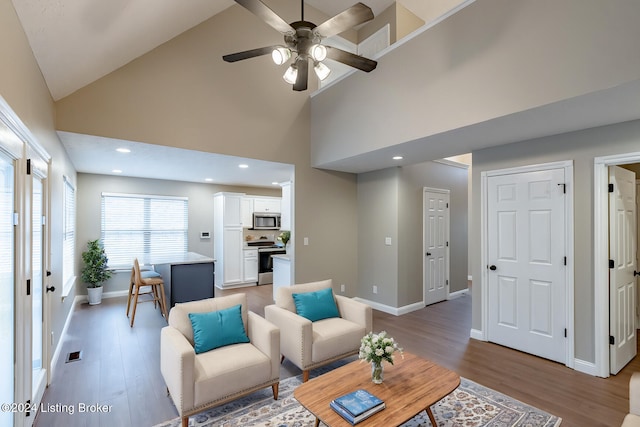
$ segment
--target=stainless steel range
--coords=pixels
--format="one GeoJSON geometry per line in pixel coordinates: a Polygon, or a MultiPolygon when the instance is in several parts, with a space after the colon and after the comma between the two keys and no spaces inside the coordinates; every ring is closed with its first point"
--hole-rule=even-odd
{"type": "Polygon", "coordinates": [[[259,247],[258,250],[259,264],[258,285],[271,284],[273,283],[273,264],[272,255],[285,254],[286,250],[282,246],[272,245],[274,246],[259,247]]]}

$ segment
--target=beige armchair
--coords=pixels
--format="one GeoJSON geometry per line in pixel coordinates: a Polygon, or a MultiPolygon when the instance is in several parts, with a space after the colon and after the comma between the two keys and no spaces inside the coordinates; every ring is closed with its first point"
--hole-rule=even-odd
{"type": "Polygon", "coordinates": [[[182,426],[188,426],[188,417],[211,407],[219,405],[268,386],[272,387],[274,397],[277,401],[279,381],[280,335],[278,328],[255,313],[248,311],[246,295],[242,293],[227,296],[177,304],[170,311],[168,325],[161,330],[161,371],[171,397],[182,420],[182,426]],[[194,332],[189,313],[205,313],[234,308],[240,303],[241,319],[249,342],[227,345],[197,354],[194,348],[194,332]]]}
{"type": "Polygon", "coordinates": [[[622,427],[640,427],[640,372],[635,372],[632,376],[630,380],[629,387],[629,412],[624,419],[622,427]]]}
{"type": "Polygon", "coordinates": [[[361,339],[364,335],[372,330],[372,310],[370,306],[340,295],[334,295],[340,317],[335,317],[312,321],[297,314],[293,297],[293,293],[304,293],[317,291],[323,289],[332,288],[332,280],[323,281],[278,288],[274,305],[265,306],[265,318],[279,328],[281,332],[281,341],[280,348],[283,360],[287,358],[303,371],[303,382],[308,380],[310,370],[342,358],[358,353],[361,339]]]}

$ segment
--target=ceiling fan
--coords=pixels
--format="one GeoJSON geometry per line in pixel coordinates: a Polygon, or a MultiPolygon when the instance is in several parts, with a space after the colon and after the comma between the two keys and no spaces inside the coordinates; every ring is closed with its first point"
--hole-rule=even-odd
{"type": "Polygon", "coordinates": [[[290,24],[285,21],[260,0],[234,0],[239,4],[262,19],[269,25],[283,34],[285,45],[278,45],[265,47],[224,55],[223,60],[227,62],[234,62],[264,55],[271,54],[274,62],[278,65],[285,64],[291,57],[292,53],[297,53],[296,57],[286,71],[283,77],[286,82],[293,85],[293,91],[303,91],[307,89],[308,71],[309,61],[313,61],[314,71],[320,80],[324,80],[331,71],[322,61],[326,58],[334,60],[366,72],[374,70],[377,65],[376,61],[330,46],[321,44],[322,39],[336,35],[358,25],[372,20],[374,15],[371,9],[362,3],[358,3],[326,21],[318,26],[311,22],[304,20],[304,0],[301,0],[301,20],[290,24]]]}

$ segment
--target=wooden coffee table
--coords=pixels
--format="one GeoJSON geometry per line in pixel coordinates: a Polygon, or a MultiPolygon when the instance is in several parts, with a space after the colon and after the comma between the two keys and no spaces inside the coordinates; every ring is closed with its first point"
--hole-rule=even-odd
{"type": "Polygon", "coordinates": [[[404,351],[404,359],[397,355],[394,366],[385,362],[384,371],[384,383],[377,385],[371,382],[371,364],[357,360],[304,383],[294,391],[294,398],[316,417],[315,427],[321,422],[330,427],[352,426],[328,405],[333,399],[358,389],[365,389],[385,402],[386,408],[356,425],[359,426],[399,426],[425,409],[433,426],[437,425],[429,407],[449,394],[460,385],[460,377],[454,372],[410,353],[404,351]]]}

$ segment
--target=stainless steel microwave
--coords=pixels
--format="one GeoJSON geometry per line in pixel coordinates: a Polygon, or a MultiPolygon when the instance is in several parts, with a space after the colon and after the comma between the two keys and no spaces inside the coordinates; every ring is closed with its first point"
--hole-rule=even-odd
{"type": "Polygon", "coordinates": [[[253,215],[253,229],[263,230],[267,230],[280,229],[281,221],[281,213],[263,212],[254,212],[253,215]]]}

